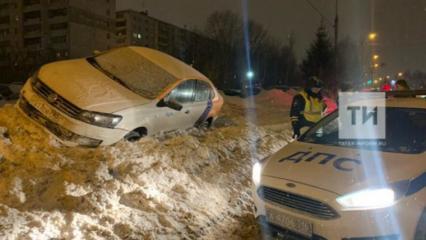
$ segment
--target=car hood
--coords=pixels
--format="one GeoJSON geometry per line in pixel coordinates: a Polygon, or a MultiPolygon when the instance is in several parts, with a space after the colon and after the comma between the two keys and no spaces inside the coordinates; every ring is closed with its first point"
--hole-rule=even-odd
{"type": "Polygon", "coordinates": [[[112,113],[138,105],[146,104],[151,101],[134,93],[113,80],[87,62],[87,59],[76,59],[51,63],[43,66],[39,71],[38,78],[59,95],[75,105],[85,110],[108,113],[112,113]]]}
{"type": "Polygon", "coordinates": [[[294,142],[285,147],[278,152],[267,159],[263,166],[262,176],[265,176],[284,179],[326,190],[340,195],[364,189],[377,187],[416,177],[423,173],[425,164],[424,161],[426,158],[425,154],[404,154],[355,149],[349,148],[328,146],[298,142],[294,142]]]}

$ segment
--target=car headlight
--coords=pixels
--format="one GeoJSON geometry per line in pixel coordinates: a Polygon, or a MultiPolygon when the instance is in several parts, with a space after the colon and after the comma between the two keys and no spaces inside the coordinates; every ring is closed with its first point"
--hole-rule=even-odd
{"type": "Polygon", "coordinates": [[[110,128],[114,128],[115,127],[119,124],[122,119],[122,116],[114,115],[112,114],[100,113],[85,111],[84,111],[79,115],[79,119],[87,123],[102,127],[110,128]]]}
{"type": "Polygon", "coordinates": [[[253,166],[252,171],[252,178],[253,182],[255,185],[259,185],[261,180],[261,175],[262,167],[260,162],[256,162],[253,166]]]}
{"type": "Polygon", "coordinates": [[[364,210],[377,209],[389,207],[395,203],[396,199],[396,195],[393,189],[389,188],[381,188],[379,189],[370,189],[364,190],[339,197],[335,200],[345,209],[342,210],[364,210]]]}

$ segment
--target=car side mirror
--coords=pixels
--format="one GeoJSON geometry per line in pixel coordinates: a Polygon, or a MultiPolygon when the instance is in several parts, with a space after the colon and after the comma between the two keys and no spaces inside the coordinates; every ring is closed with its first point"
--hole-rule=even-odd
{"type": "Polygon", "coordinates": [[[173,100],[166,101],[163,99],[157,103],[157,107],[167,107],[177,111],[181,111],[183,107],[181,104],[173,100]]]}

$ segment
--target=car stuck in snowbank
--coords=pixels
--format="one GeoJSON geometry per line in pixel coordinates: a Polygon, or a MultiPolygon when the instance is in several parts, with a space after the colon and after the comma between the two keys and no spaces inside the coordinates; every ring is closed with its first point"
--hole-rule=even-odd
{"type": "Polygon", "coordinates": [[[223,99],[209,79],[196,70],[177,59],[156,50],[140,47],[125,47],[111,50],[93,57],[57,62],[45,65],[27,82],[21,93],[21,97],[18,104],[20,109],[30,118],[53,134],[64,144],[70,146],[79,145],[93,147],[113,144],[124,138],[130,141],[135,141],[146,135],[203,125],[211,125],[218,115],[223,104],[223,99]]]}

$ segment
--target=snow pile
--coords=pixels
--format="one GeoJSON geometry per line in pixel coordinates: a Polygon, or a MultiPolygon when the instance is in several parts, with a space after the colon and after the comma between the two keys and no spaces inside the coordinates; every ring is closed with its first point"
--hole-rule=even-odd
{"type": "MultiPolygon", "coordinates": [[[[186,239],[248,239],[257,237],[258,232],[252,213],[251,186],[251,168],[252,162],[269,155],[279,149],[290,141],[290,130],[278,131],[257,127],[235,115],[223,126],[210,131],[192,130],[176,134],[144,139],[136,143],[121,142],[113,146],[96,149],[70,148],[63,148],[41,129],[22,116],[15,107],[8,106],[0,109],[0,239],[186,239]]],[[[235,109],[225,109],[225,114],[233,113],[235,109]]]]}

